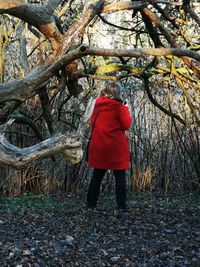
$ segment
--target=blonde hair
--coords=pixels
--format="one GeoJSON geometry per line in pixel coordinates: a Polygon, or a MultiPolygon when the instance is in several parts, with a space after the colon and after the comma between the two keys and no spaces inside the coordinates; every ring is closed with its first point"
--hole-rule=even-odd
{"type": "Polygon", "coordinates": [[[107,83],[106,84],[105,89],[102,90],[101,95],[103,96],[107,95],[109,97],[117,100],[121,100],[121,86],[119,82],[116,82],[112,81],[107,83]]]}

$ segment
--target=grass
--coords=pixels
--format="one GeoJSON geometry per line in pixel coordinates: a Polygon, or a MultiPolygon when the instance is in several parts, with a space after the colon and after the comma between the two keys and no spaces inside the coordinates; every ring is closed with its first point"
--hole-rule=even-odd
{"type": "Polygon", "coordinates": [[[55,205],[56,205],[56,201],[53,200],[53,199],[46,195],[34,195],[30,194],[22,197],[12,197],[0,198],[0,213],[5,212],[10,213],[8,212],[15,213],[24,208],[36,208],[41,209],[51,207],[55,205]]]}
{"type": "MultiPolygon", "coordinates": [[[[21,197],[4,197],[0,198],[0,213],[21,213],[25,209],[33,209],[44,210],[53,208],[66,210],[70,209],[72,211],[80,210],[84,205],[85,201],[85,197],[78,197],[74,195],[70,196],[62,193],[56,196],[46,195],[41,195],[27,194],[21,197]]],[[[200,195],[196,193],[170,194],[162,193],[164,194],[154,194],[150,192],[136,192],[132,193],[127,193],[127,203],[131,205],[138,202],[156,202],[167,206],[170,204],[189,203],[200,204],[200,195]]],[[[98,209],[102,210],[107,209],[114,209],[116,205],[115,202],[115,193],[102,193],[99,198],[98,209]]]]}

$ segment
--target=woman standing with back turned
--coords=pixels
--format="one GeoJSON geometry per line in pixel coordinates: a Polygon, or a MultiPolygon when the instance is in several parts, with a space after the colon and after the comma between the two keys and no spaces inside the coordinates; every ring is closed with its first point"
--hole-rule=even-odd
{"type": "Polygon", "coordinates": [[[92,209],[96,207],[100,191],[101,182],[107,170],[112,170],[115,178],[116,198],[117,206],[120,211],[124,212],[128,211],[126,204],[126,171],[130,166],[130,153],[128,141],[128,138],[125,133],[125,130],[129,129],[132,121],[128,106],[125,105],[121,99],[120,94],[120,84],[115,82],[108,82],[106,85],[99,98],[97,98],[91,120],[92,135],[90,141],[88,155],[88,166],[94,169],[87,196],[87,207],[92,209]]]}

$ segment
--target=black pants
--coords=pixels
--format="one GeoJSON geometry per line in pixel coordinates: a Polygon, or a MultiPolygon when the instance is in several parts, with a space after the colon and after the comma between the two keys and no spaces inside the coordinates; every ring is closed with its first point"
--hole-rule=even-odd
{"type": "MultiPolygon", "coordinates": [[[[101,169],[94,169],[93,173],[89,187],[87,197],[87,203],[88,207],[92,208],[96,207],[96,206],[100,192],[100,188],[102,180],[107,170],[101,169]]],[[[126,208],[126,174],[125,170],[113,170],[114,175],[115,179],[116,196],[116,200],[118,208],[126,208]]]]}

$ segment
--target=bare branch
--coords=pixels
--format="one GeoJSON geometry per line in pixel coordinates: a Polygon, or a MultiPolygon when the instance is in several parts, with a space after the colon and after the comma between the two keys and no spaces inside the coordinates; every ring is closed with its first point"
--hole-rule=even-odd
{"type": "Polygon", "coordinates": [[[37,161],[46,157],[54,154],[59,152],[63,152],[67,156],[69,161],[75,163],[80,161],[82,156],[81,141],[79,137],[75,135],[69,133],[64,135],[62,134],[58,135],[30,147],[26,148],[19,148],[13,145],[6,139],[2,133],[0,133],[0,162],[7,165],[20,169],[37,161]]]}
{"type": "Polygon", "coordinates": [[[144,76],[143,78],[144,82],[144,88],[151,102],[162,111],[169,116],[173,118],[178,120],[181,124],[186,125],[187,125],[187,122],[182,119],[181,117],[174,113],[169,110],[165,109],[162,105],[159,104],[153,96],[150,89],[149,84],[148,78],[144,76]]]}
{"type": "Polygon", "coordinates": [[[11,81],[5,84],[0,84],[0,98],[2,102],[9,100],[19,100],[21,101],[31,97],[34,92],[43,83],[49,79],[60,69],[74,60],[82,57],[88,55],[108,56],[117,57],[123,56],[124,57],[135,57],[137,58],[151,55],[156,56],[163,56],[172,55],[180,57],[185,56],[193,58],[200,62],[200,56],[197,52],[185,49],[159,48],[127,49],[103,49],[91,47],[81,46],[62,56],[52,63],[48,62],[44,65],[38,67],[30,72],[24,79],[15,81],[11,81]]]}
{"type": "Polygon", "coordinates": [[[59,31],[55,23],[54,19],[45,7],[32,5],[27,3],[26,2],[22,0],[6,1],[6,2],[1,0],[0,3],[0,14],[6,13],[19,18],[33,26],[37,28],[51,43],[54,50],[58,50],[62,44],[63,40],[63,36],[62,35],[59,31]]]}
{"type": "MultiPolygon", "coordinates": [[[[149,17],[149,18],[161,32],[164,36],[170,45],[174,48],[180,48],[179,44],[176,41],[171,34],[160,22],[153,13],[149,9],[145,8],[143,8],[142,11],[145,15],[149,17]]],[[[192,69],[197,77],[200,78],[200,69],[194,64],[190,58],[183,56],[182,59],[185,64],[192,69]]]]}
{"type": "Polygon", "coordinates": [[[39,66],[31,71],[25,78],[21,80],[11,81],[5,84],[0,84],[0,101],[3,102],[7,100],[18,100],[22,101],[32,96],[32,95],[36,89],[39,89],[38,86],[43,86],[42,84],[57,73],[58,70],[72,61],[80,57],[85,54],[78,48],[76,49],[71,51],[66,55],[62,56],[56,61],[51,63],[51,64],[47,62],[45,65],[39,66]]]}
{"type": "MultiPolygon", "coordinates": [[[[121,2],[113,3],[109,4],[104,7],[102,11],[102,13],[111,13],[119,11],[128,10],[132,10],[147,6],[150,4],[146,1],[136,1],[138,2],[130,1],[119,1],[121,2]]],[[[167,4],[172,6],[176,6],[178,7],[183,5],[183,3],[182,1],[178,2],[165,0],[153,0],[153,3],[162,4],[167,4]]],[[[200,4],[198,3],[193,3],[194,6],[200,6],[200,4]]]]}
{"type": "Polygon", "coordinates": [[[173,55],[178,57],[187,56],[192,58],[198,61],[200,61],[200,57],[199,53],[187,49],[173,48],[151,48],[131,49],[107,49],[99,48],[89,47],[86,53],[88,55],[110,56],[117,57],[121,57],[119,56],[126,57],[136,57],[136,58],[153,55],[154,56],[162,56],[173,55]]]}
{"type": "Polygon", "coordinates": [[[104,4],[104,0],[100,0],[96,2],[95,5],[90,5],[88,9],[83,13],[77,22],[76,22],[70,27],[65,35],[64,44],[62,49],[62,53],[63,53],[67,52],[70,48],[73,42],[78,38],[79,41],[81,36],[82,37],[84,33],[86,27],[96,15],[100,14],[104,4]]]}

